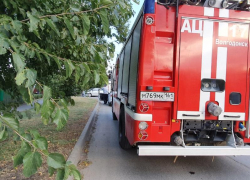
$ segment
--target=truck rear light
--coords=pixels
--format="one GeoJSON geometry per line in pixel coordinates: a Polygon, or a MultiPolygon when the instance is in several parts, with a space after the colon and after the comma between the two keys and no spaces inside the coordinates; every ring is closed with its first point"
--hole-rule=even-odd
{"type": "Polygon", "coordinates": [[[146,140],[148,136],[147,132],[143,131],[142,131],[138,134],[138,138],[141,140],[146,140]]]}
{"type": "Polygon", "coordinates": [[[139,125],[139,129],[142,130],[146,130],[148,128],[148,124],[145,122],[140,122],[139,125]]]}
{"type": "Polygon", "coordinates": [[[221,79],[202,79],[201,82],[201,90],[205,92],[223,92],[225,89],[225,81],[221,79]]]}

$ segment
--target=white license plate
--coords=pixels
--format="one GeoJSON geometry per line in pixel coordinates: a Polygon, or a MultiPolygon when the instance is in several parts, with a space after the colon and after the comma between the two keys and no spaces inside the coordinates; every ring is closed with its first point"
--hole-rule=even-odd
{"type": "Polygon", "coordinates": [[[140,95],[140,100],[144,100],[157,101],[174,101],[174,93],[157,92],[141,92],[140,95]]]}

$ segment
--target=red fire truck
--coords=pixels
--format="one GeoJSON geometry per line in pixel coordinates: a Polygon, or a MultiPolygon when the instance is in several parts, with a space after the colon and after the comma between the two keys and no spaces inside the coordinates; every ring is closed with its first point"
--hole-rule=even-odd
{"type": "Polygon", "coordinates": [[[249,1],[245,0],[234,1],[222,0],[145,0],[144,5],[138,16],[121,52],[118,56],[113,76],[113,103],[112,108],[113,118],[119,120],[119,143],[122,149],[127,149],[133,146],[137,146],[139,156],[213,156],[236,155],[250,155],[250,130],[249,99],[250,71],[249,32],[250,14],[249,1]]]}

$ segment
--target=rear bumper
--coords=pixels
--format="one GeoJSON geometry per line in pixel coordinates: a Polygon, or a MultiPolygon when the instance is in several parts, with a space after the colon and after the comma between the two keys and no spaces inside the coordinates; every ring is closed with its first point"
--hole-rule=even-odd
{"type": "Polygon", "coordinates": [[[143,145],[139,145],[138,148],[138,155],[141,156],[230,156],[237,155],[235,156],[244,155],[250,155],[250,146],[243,146],[235,148],[236,147],[228,146],[184,146],[186,147],[178,146],[164,146],[156,145],[158,146],[143,145]]]}

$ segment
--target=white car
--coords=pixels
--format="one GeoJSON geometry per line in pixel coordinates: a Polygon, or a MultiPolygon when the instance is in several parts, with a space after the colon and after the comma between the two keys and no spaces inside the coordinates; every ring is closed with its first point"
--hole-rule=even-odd
{"type": "Polygon", "coordinates": [[[93,97],[91,96],[96,96],[96,98],[99,94],[99,89],[101,88],[91,88],[93,89],[89,89],[86,93],[86,96],[93,97]]]}

